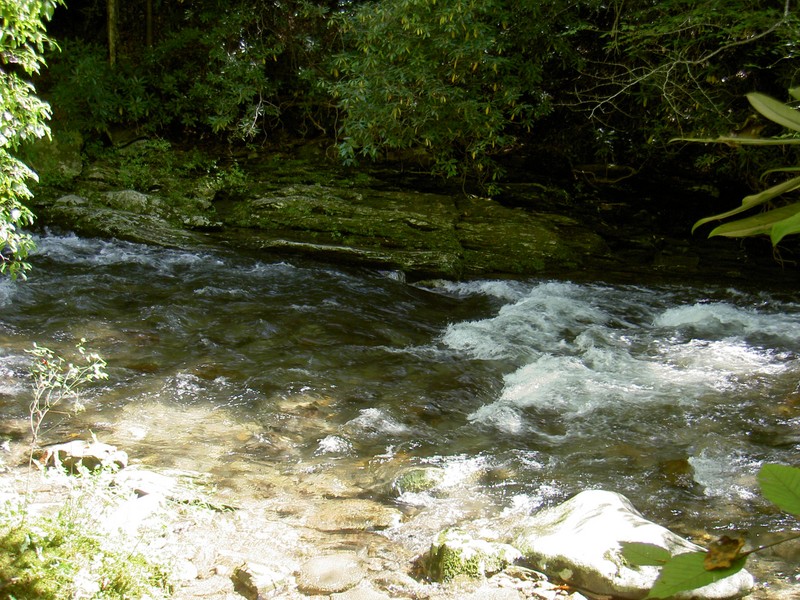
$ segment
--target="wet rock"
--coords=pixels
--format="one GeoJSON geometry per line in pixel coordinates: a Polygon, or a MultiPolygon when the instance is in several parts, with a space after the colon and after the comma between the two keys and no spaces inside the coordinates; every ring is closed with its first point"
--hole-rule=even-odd
{"type": "Polygon", "coordinates": [[[126,452],[119,450],[114,446],[96,441],[83,441],[78,440],[49,446],[42,449],[41,461],[47,466],[71,470],[81,466],[91,470],[101,467],[114,466],[121,469],[128,465],[128,457],[126,452]]]}
{"type": "Polygon", "coordinates": [[[216,209],[228,228],[224,235],[227,242],[246,247],[287,253],[292,252],[320,259],[354,263],[404,272],[416,279],[424,278],[474,276],[491,273],[509,273],[530,274],[579,267],[587,258],[605,254],[608,250],[600,238],[569,218],[504,207],[495,201],[482,198],[453,197],[442,194],[339,188],[318,185],[288,185],[259,198],[217,204],[216,209]]]}
{"type": "MultiPolygon", "coordinates": [[[[633,567],[622,557],[620,542],[639,542],[653,544],[669,550],[672,555],[703,549],[658,525],[645,519],[623,495],[607,491],[591,490],[581,493],[561,505],[543,511],[525,520],[520,526],[514,543],[522,552],[526,560],[548,575],[595,594],[631,599],[645,598],[659,574],[659,568],[652,566],[633,567]]],[[[706,599],[738,598],[747,594],[753,586],[753,578],[746,570],[680,597],[706,599]]]]}
{"type": "Polygon", "coordinates": [[[346,591],[358,585],[365,577],[366,571],[362,562],[355,554],[347,553],[339,553],[312,558],[304,563],[300,568],[297,574],[297,586],[299,590],[307,594],[332,594],[346,591]]]}
{"type": "Polygon", "coordinates": [[[577,268],[585,263],[589,257],[598,257],[608,254],[608,249],[602,239],[572,219],[559,215],[539,213],[505,207],[491,200],[479,198],[470,198],[459,203],[464,212],[457,225],[457,238],[464,251],[465,270],[471,277],[494,273],[531,274],[577,268]]]}
{"type": "Polygon", "coordinates": [[[114,479],[115,484],[130,489],[135,492],[137,496],[154,495],[160,495],[166,498],[171,496],[178,484],[175,478],[164,475],[151,470],[139,469],[133,467],[117,474],[114,479]]]}
{"type": "Polygon", "coordinates": [[[101,195],[101,201],[108,207],[137,214],[148,214],[157,212],[160,208],[162,203],[159,199],[134,190],[121,190],[117,191],[110,191],[101,195]]]}
{"type": "Polygon", "coordinates": [[[26,143],[22,150],[24,159],[40,176],[45,182],[52,181],[74,179],[80,175],[83,168],[81,150],[84,143],[80,132],[72,130],[53,131],[52,136],[26,143]]]}
{"type": "Polygon", "coordinates": [[[257,600],[258,598],[265,597],[279,588],[282,584],[285,577],[260,564],[249,562],[236,567],[230,577],[232,583],[236,592],[249,600],[257,600]]]}
{"type": "Polygon", "coordinates": [[[685,458],[664,461],[659,464],[659,470],[668,483],[673,486],[685,489],[692,489],[699,486],[694,480],[695,470],[689,460],[685,458]]]}
{"type": "Polygon", "coordinates": [[[444,479],[444,470],[437,467],[415,467],[404,470],[396,476],[391,485],[392,492],[398,495],[405,493],[419,493],[431,490],[440,484],[444,479]]]}
{"type": "Polygon", "coordinates": [[[506,544],[474,538],[462,530],[451,528],[440,533],[433,542],[429,551],[421,560],[423,572],[434,581],[449,581],[460,576],[475,578],[485,577],[501,571],[522,556],[516,548],[506,544]]]}
{"type": "Polygon", "coordinates": [[[99,201],[74,195],[68,195],[60,198],[51,204],[41,206],[36,209],[38,219],[45,225],[53,225],[68,229],[80,235],[91,237],[113,237],[133,242],[149,244],[173,248],[195,248],[202,247],[206,241],[201,235],[174,225],[164,218],[151,214],[140,214],[126,210],[112,208],[99,201]]]}
{"type": "Polygon", "coordinates": [[[313,513],[308,517],[307,525],[321,531],[373,530],[383,530],[398,524],[402,519],[402,513],[398,510],[369,500],[357,499],[342,499],[340,500],[328,500],[316,507],[313,513]]]}

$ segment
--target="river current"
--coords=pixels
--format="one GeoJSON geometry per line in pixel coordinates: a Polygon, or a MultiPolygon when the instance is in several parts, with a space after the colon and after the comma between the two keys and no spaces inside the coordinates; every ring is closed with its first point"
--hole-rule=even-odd
{"type": "MultiPolygon", "coordinates": [[[[36,343],[67,354],[79,338],[108,361],[109,378],[84,392],[85,413],[51,416],[46,425],[45,442],[93,432],[101,439],[127,448],[133,459],[171,461],[185,468],[209,471],[211,459],[236,465],[237,474],[257,484],[259,465],[280,463],[301,473],[335,469],[339,477],[365,478],[364,471],[402,457],[403,465],[439,466],[445,475],[436,490],[385,496],[383,501],[429,518],[424,533],[460,520],[532,510],[557,503],[586,488],[605,488],[625,494],[648,517],[684,535],[748,530],[752,533],[797,526],[760,497],[754,474],[765,461],[797,465],[800,447],[800,311],[792,296],[713,285],[620,285],[535,279],[405,283],[398,274],[236,254],[221,250],[178,251],[113,241],[53,235],[41,237],[28,282],[0,280],[0,419],[22,421],[27,414],[26,351],[36,343]]],[[[401,528],[393,535],[413,537],[401,528]]]]}

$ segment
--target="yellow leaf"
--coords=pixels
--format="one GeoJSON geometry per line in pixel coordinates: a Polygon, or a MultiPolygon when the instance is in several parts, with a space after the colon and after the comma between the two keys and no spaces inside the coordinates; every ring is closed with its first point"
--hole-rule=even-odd
{"type": "Polygon", "coordinates": [[[724,534],[722,537],[710,544],[703,562],[705,570],[710,570],[726,568],[730,567],[734,561],[740,556],[739,552],[744,545],[744,540],[740,538],[732,538],[724,534]]]}

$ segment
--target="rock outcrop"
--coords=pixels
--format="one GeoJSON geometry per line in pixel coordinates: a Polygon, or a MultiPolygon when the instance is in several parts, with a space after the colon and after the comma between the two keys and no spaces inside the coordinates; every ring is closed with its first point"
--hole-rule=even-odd
{"type": "Polygon", "coordinates": [[[161,198],[131,190],[117,190],[65,195],[35,208],[41,223],[67,229],[84,236],[109,237],[169,247],[186,248],[216,245],[280,255],[295,255],[333,263],[348,264],[401,272],[412,279],[441,278],[453,279],[507,274],[522,275],[552,275],[577,270],[608,253],[604,240],[570,217],[509,208],[489,199],[428,193],[339,188],[317,185],[288,185],[253,198],[226,199],[177,208],[161,198]]]}

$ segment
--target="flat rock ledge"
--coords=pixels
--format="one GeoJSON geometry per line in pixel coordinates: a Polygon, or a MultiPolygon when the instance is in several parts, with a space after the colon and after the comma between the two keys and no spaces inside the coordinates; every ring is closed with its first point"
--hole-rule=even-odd
{"type": "Polygon", "coordinates": [[[585,268],[586,264],[609,258],[605,241],[578,222],[566,216],[506,207],[491,199],[416,192],[337,188],[318,185],[288,185],[256,198],[224,199],[194,205],[204,207],[200,213],[187,214],[159,197],[132,190],[117,190],[65,195],[35,208],[41,224],[95,237],[112,237],[134,242],[186,249],[212,245],[283,255],[295,255],[333,263],[354,265],[400,272],[412,279],[444,278],[455,279],[496,275],[553,275],[585,268]]]}

